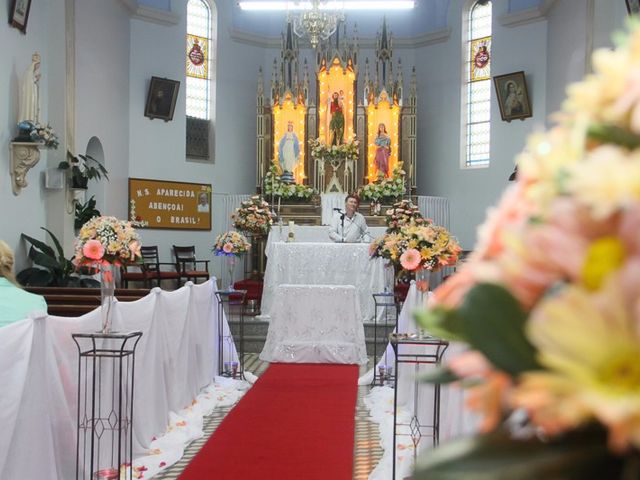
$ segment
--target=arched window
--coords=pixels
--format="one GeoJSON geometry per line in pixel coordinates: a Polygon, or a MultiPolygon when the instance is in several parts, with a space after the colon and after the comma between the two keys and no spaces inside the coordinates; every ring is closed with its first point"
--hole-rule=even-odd
{"type": "Polygon", "coordinates": [[[186,65],[187,156],[203,159],[209,159],[209,139],[212,114],[214,110],[212,80],[214,78],[215,62],[214,58],[215,12],[213,3],[203,0],[188,0],[187,5],[186,65]]]}
{"type": "Polygon", "coordinates": [[[469,8],[465,13],[463,29],[466,33],[464,41],[464,73],[462,111],[462,167],[485,167],[489,165],[490,159],[491,84],[491,44],[492,22],[492,2],[488,0],[478,0],[471,3],[469,8]]]}

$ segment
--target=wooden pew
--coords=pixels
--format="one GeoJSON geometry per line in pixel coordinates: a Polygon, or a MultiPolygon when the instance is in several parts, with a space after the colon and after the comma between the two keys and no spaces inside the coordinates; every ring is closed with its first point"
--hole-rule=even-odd
{"type": "MultiPolygon", "coordinates": [[[[54,287],[26,287],[25,290],[42,296],[45,298],[48,308],[48,313],[52,315],[68,317],[76,317],[89,312],[100,306],[101,302],[101,293],[99,288],[76,288],[54,287]]],[[[118,301],[135,301],[149,294],[150,289],[115,289],[115,295],[118,301]]]]}

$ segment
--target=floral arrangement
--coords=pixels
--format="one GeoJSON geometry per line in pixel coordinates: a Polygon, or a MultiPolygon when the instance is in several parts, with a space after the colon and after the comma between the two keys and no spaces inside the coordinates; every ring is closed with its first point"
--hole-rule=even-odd
{"type": "Polygon", "coordinates": [[[358,190],[358,194],[361,199],[379,202],[383,199],[397,198],[402,197],[405,193],[405,176],[406,172],[402,170],[398,165],[393,171],[391,177],[385,179],[384,172],[379,172],[376,181],[363,186],[358,190]]]}
{"type": "Polygon", "coordinates": [[[309,145],[311,157],[315,159],[331,160],[336,159],[357,160],[359,156],[359,141],[355,139],[346,142],[339,145],[328,145],[319,138],[318,139],[309,141],[309,145]]]}
{"type": "Polygon", "coordinates": [[[428,223],[424,225],[416,225],[411,223],[400,227],[399,231],[389,232],[376,239],[370,244],[369,251],[371,257],[381,257],[389,260],[396,265],[400,265],[404,269],[410,271],[421,269],[436,271],[443,267],[455,265],[459,254],[462,250],[459,244],[444,227],[439,226],[428,223]]]}
{"type": "Polygon", "coordinates": [[[478,245],[462,269],[437,289],[431,307],[417,318],[432,334],[466,342],[471,350],[451,359],[445,368],[432,376],[432,381],[461,380],[468,388],[468,406],[483,415],[481,436],[445,445],[425,457],[418,478],[448,478],[470,465],[487,479],[545,478],[615,479],[640,478],[640,115],[640,76],[640,30],[636,28],[625,42],[614,51],[600,50],[593,55],[594,72],[581,82],[570,86],[555,128],[530,137],[523,153],[517,158],[518,176],[479,231],[478,245]]]}
{"type": "Polygon", "coordinates": [[[274,215],[270,210],[270,205],[258,195],[254,195],[247,201],[243,201],[240,206],[231,217],[233,221],[233,226],[238,230],[249,233],[267,235],[273,223],[274,215]]]}
{"type": "Polygon", "coordinates": [[[411,200],[405,199],[393,204],[392,208],[387,210],[385,219],[387,227],[387,233],[398,232],[402,226],[409,224],[420,225],[426,225],[432,222],[423,217],[417,206],[412,203],[411,200]]]}
{"type": "Polygon", "coordinates": [[[272,164],[263,181],[264,193],[265,196],[272,196],[279,197],[283,199],[289,199],[308,200],[317,195],[317,191],[308,185],[298,184],[290,184],[282,181],[276,165],[272,164]]]}
{"type": "Polygon", "coordinates": [[[130,222],[121,220],[111,216],[99,216],[90,220],[81,227],[75,243],[75,256],[73,262],[76,266],[88,265],[96,267],[100,265],[111,264],[118,266],[137,262],[141,259],[140,248],[140,238],[130,222]]]}
{"type": "Polygon", "coordinates": [[[21,134],[28,134],[31,141],[40,143],[46,147],[56,149],[59,145],[59,139],[53,128],[49,125],[45,126],[39,123],[35,123],[30,121],[25,121],[18,124],[21,134]]]}
{"type": "Polygon", "coordinates": [[[217,236],[215,242],[213,249],[214,255],[219,256],[239,256],[247,252],[251,246],[247,239],[241,233],[234,231],[228,231],[217,236]]]}

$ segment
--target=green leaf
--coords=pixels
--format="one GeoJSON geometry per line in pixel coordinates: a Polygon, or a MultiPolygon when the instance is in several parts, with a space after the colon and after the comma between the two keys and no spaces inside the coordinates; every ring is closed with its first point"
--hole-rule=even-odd
{"type": "Polygon", "coordinates": [[[451,370],[445,366],[439,366],[429,370],[423,374],[419,375],[418,378],[419,381],[425,383],[431,383],[446,384],[461,380],[452,370],[451,370]]]}
{"type": "Polygon", "coordinates": [[[24,234],[20,235],[35,247],[44,253],[50,256],[55,258],[55,253],[53,249],[45,243],[41,241],[24,234]]]}
{"type": "Polygon", "coordinates": [[[593,430],[588,431],[584,430],[551,442],[544,442],[535,438],[524,440],[512,440],[507,432],[499,431],[486,435],[452,441],[426,453],[418,460],[413,480],[590,480],[613,479],[620,478],[621,461],[611,455],[607,449],[605,436],[602,432],[593,430]]]}
{"type": "Polygon", "coordinates": [[[456,341],[463,341],[468,342],[462,324],[462,320],[457,311],[441,307],[437,307],[429,309],[422,309],[418,310],[414,313],[414,317],[417,323],[423,327],[430,334],[440,338],[456,341]]]}
{"type": "Polygon", "coordinates": [[[54,234],[49,230],[44,227],[39,227],[49,234],[53,241],[57,251],[59,261],[62,263],[62,259],[65,259],[64,252],[62,247],[60,243],[54,234]]]}
{"type": "Polygon", "coordinates": [[[615,125],[601,124],[594,124],[589,127],[587,135],[590,139],[605,143],[611,143],[619,145],[628,149],[633,150],[640,147],[640,136],[639,136],[628,130],[615,125]]]}
{"type": "Polygon", "coordinates": [[[454,324],[456,329],[460,329],[462,335],[474,349],[481,351],[495,367],[512,375],[516,375],[522,372],[541,368],[536,359],[536,350],[526,337],[525,330],[527,315],[513,295],[503,287],[495,284],[478,284],[470,289],[457,312],[454,324]]]}
{"type": "Polygon", "coordinates": [[[21,271],[16,277],[17,281],[24,286],[47,286],[51,285],[53,278],[51,274],[48,270],[32,267],[21,271]]]}

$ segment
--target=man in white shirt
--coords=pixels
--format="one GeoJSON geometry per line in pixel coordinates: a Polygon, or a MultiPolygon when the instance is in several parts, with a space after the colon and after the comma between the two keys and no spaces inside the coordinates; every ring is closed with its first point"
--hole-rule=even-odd
{"type": "Polygon", "coordinates": [[[347,195],[345,202],[345,212],[336,212],[333,218],[329,233],[330,238],[335,242],[340,243],[356,243],[367,239],[369,235],[365,218],[357,211],[359,204],[359,199],[353,195],[347,195]]]}

